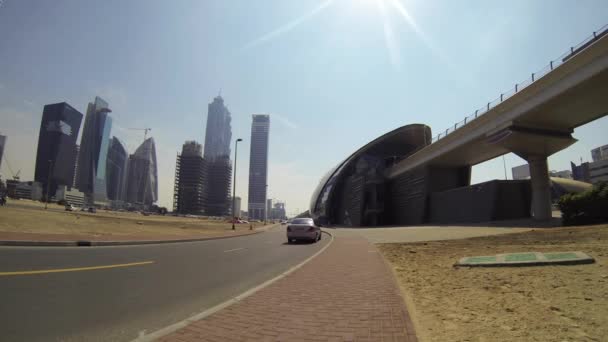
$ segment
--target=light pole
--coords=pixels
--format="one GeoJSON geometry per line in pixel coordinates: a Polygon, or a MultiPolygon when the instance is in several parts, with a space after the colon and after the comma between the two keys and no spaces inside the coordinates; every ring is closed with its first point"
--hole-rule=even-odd
{"type": "Polygon", "coordinates": [[[52,160],[48,160],[49,164],[49,167],[47,181],[46,194],[45,209],[46,211],[48,204],[49,200],[50,184],[52,168],[52,160]]]}
{"type": "Polygon", "coordinates": [[[233,220],[232,221],[232,230],[235,230],[235,220],[236,216],[235,209],[235,202],[236,184],[236,180],[237,162],[237,158],[238,142],[241,142],[242,140],[243,139],[239,138],[235,141],[235,151],[234,164],[233,185],[232,207],[233,220]]]}

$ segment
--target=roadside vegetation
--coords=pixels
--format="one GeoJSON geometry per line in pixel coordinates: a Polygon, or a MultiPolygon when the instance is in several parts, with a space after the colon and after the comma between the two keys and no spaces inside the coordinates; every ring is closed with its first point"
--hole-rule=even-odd
{"type": "Polygon", "coordinates": [[[588,190],[577,194],[566,194],[560,198],[558,205],[562,213],[562,221],[565,226],[601,223],[608,222],[608,182],[600,182],[588,190]]]}

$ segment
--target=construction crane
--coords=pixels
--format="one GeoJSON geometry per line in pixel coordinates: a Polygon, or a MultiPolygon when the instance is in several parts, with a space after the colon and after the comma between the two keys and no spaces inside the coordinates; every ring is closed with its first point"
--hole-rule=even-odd
{"type": "Polygon", "coordinates": [[[143,129],[144,133],[144,142],[146,139],[148,131],[151,131],[151,128],[127,128],[130,130],[138,130],[142,131],[143,129]]]}
{"type": "Polygon", "coordinates": [[[20,175],[21,169],[18,170],[17,173],[14,173],[12,168],[11,168],[10,164],[8,160],[8,156],[7,158],[6,154],[4,159],[6,162],[6,164],[12,176],[15,181],[19,181],[20,179],[20,175]]]}

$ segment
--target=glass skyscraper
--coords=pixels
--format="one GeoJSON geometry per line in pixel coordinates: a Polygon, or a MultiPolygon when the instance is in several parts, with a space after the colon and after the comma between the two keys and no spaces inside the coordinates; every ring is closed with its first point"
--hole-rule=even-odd
{"type": "Polygon", "coordinates": [[[0,168],[2,164],[4,150],[6,143],[6,136],[2,135],[0,135],[0,168]]]}
{"type": "Polygon", "coordinates": [[[127,196],[127,201],[133,204],[149,206],[158,200],[158,185],[157,162],[154,139],[150,137],[143,142],[129,158],[128,167],[127,196]]]}
{"type": "Polygon", "coordinates": [[[219,216],[228,215],[230,208],[230,198],[232,167],[230,159],[230,143],[232,134],[231,129],[231,115],[224,103],[222,96],[217,96],[208,106],[208,113],[205,138],[204,155],[207,165],[207,177],[204,189],[207,204],[205,208],[206,215],[219,216]]]}
{"type": "Polygon", "coordinates": [[[128,154],[126,149],[117,137],[113,137],[110,143],[107,158],[106,166],[107,188],[107,196],[109,200],[116,201],[124,201],[126,186],[128,154]]]}
{"type": "Polygon", "coordinates": [[[230,145],[232,133],[231,130],[231,114],[224,104],[224,100],[221,96],[217,96],[208,106],[208,113],[205,137],[204,152],[204,156],[207,160],[230,155],[230,145]]]}
{"type": "Polygon", "coordinates": [[[77,186],[79,190],[85,193],[87,202],[90,204],[94,201],[107,201],[106,172],[106,164],[112,120],[109,114],[111,111],[108,106],[108,103],[99,97],[96,97],[94,103],[89,103],[87,110],[81,143],[80,145],[77,186]]]}
{"type": "Polygon", "coordinates": [[[78,136],[83,115],[67,103],[63,102],[54,104],[45,105],[43,111],[38,141],[35,171],[35,181],[42,183],[44,194],[49,188],[49,195],[53,196],[58,185],[66,185],[71,188],[74,175],[75,156],[74,151],[76,147],[76,140],[78,136]],[[50,185],[46,184],[50,181],[50,185]]]}
{"type": "Polygon", "coordinates": [[[262,220],[266,219],[267,184],[269,137],[270,119],[269,115],[253,115],[253,119],[251,131],[250,156],[249,175],[248,208],[248,214],[250,219],[255,219],[262,220]]]}

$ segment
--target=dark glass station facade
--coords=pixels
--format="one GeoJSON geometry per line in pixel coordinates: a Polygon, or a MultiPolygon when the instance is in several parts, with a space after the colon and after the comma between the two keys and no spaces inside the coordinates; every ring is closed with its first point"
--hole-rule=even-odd
{"type": "Polygon", "coordinates": [[[390,225],[396,222],[398,208],[395,204],[399,201],[397,192],[386,177],[386,173],[393,165],[431,143],[431,128],[422,124],[412,124],[401,127],[383,135],[359,149],[327,173],[322,179],[313,194],[310,205],[310,212],[313,218],[319,223],[327,225],[362,226],[390,225]]]}

